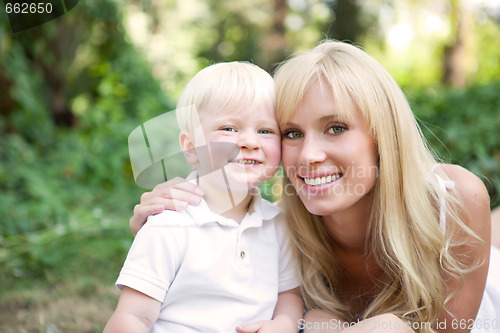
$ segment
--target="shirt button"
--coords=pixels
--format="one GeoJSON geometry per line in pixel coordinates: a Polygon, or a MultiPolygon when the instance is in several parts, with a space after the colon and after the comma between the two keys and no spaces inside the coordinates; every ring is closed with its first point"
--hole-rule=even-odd
{"type": "Polygon", "coordinates": [[[241,259],[243,260],[244,259],[246,255],[245,251],[241,251],[240,254],[241,259]]]}

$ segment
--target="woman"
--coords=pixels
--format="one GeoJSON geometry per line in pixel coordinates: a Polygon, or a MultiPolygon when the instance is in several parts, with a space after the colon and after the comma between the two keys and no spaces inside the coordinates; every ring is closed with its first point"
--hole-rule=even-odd
{"type": "MultiPolygon", "coordinates": [[[[298,55],[283,63],[275,75],[277,94],[277,116],[282,136],[282,161],[286,174],[283,201],[289,229],[294,242],[303,284],[302,293],[308,311],[305,316],[304,331],[334,332],[340,329],[370,331],[395,328],[387,326],[393,323],[401,328],[424,332],[442,331],[467,332],[477,328],[474,322],[482,301],[487,276],[490,247],[490,221],[489,198],[483,183],[473,174],[458,166],[437,164],[428,149],[402,91],[381,65],[363,51],[351,45],[334,41],[326,41],[304,54],[298,55]],[[376,326],[370,319],[381,320],[386,326],[376,326]],[[353,322],[358,324],[347,328],[353,322]]],[[[132,231],[137,232],[147,215],[157,213],[161,209],[196,201],[195,189],[185,183],[166,189],[164,185],[143,196],[130,222],[132,231]]],[[[482,305],[481,314],[495,320],[494,308],[488,310],[487,305],[482,305]]]]}

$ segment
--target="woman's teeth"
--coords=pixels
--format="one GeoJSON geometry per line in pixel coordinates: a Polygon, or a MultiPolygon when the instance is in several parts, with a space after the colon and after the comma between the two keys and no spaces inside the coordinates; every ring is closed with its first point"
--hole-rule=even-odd
{"type": "Polygon", "coordinates": [[[334,175],[330,175],[326,177],[316,178],[303,178],[306,184],[309,185],[315,186],[322,185],[333,182],[334,181],[340,178],[341,176],[340,174],[336,174],[334,175]]]}

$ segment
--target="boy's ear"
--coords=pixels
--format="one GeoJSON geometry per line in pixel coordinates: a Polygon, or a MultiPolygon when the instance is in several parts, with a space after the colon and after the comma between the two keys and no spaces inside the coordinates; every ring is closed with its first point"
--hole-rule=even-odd
{"type": "Polygon", "coordinates": [[[194,142],[191,136],[187,131],[183,130],[182,130],[179,135],[179,140],[180,146],[183,151],[184,155],[186,159],[190,164],[194,165],[198,164],[199,160],[199,159],[196,152],[194,142]]]}

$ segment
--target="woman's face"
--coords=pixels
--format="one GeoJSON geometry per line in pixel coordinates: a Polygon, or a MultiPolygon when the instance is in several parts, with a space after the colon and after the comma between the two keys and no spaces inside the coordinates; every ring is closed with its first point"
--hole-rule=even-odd
{"type": "Polygon", "coordinates": [[[291,182],[308,211],[316,215],[325,216],[341,212],[356,207],[370,197],[378,174],[378,157],[375,143],[360,113],[352,103],[347,103],[347,110],[341,110],[337,108],[329,85],[324,82],[317,81],[309,87],[293,117],[285,124],[281,125],[282,141],[282,163],[291,182]]]}

